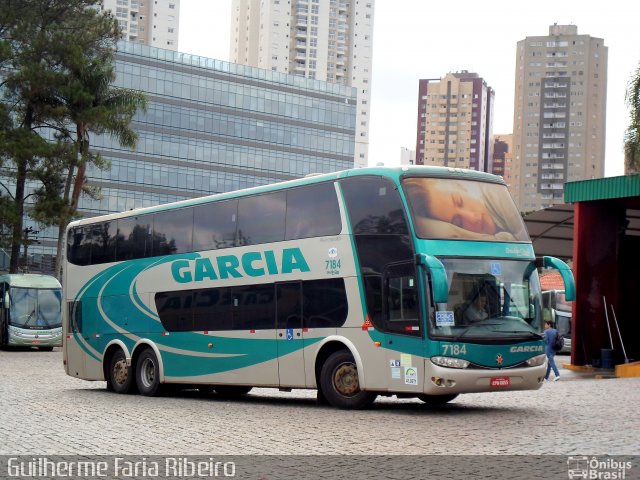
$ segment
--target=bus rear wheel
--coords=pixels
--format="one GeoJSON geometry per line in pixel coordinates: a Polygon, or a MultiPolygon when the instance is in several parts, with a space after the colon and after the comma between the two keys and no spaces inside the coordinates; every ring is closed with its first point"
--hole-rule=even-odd
{"type": "Polygon", "coordinates": [[[214,389],[217,394],[223,397],[228,398],[232,398],[241,396],[245,395],[251,391],[253,387],[247,386],[237,386],[227,385],[225,386],[215,386],[214,389]]]}
{"type": "Polygon", "coordinates": [[[142,395],[149,396],[156,396],[161,393],[160,372],[159,363],[156,355],[153,350],[147,348],[141,353],[136,362],[136,383],[139,391],[142,395]]]}
{"type": "Polygon", "coordinates": [[[459,394],[435,395],[429,395],[421,394],[416,397],[429,406],[440,406],[445,404],[456,398],[459,394]]]}
{"type": "Polygon", "coordinates": [[[126,357],[124,353],[121,349],[114,352],[109,361],[109,368],[107,378],[107,389],[121,394],[129,393],[131,389],[133,381],[133,376],[130,368],[126,362],[126,357]]]}
{"type": "Polygon", "coordinates": [[[356,363],[351,353],[345,350],[341,350],[331,354],[322,367],[320,378],[321,387],[325,398],[332,406],[343,409],[360,409],[368,407],[375,401],[377,394],[370,392],[360,390],[356,363]]]}

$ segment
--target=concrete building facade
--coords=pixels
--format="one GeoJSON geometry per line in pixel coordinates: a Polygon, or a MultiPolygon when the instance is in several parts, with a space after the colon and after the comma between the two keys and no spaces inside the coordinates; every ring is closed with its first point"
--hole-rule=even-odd
{"type": "Polygon", "coordinates": [[[603,39],[579,34],[577,25],[550,25],[548,35],[528,37],[517,43],[514,110],[513,147],[514,162],[520,166],[519,190],[515,199],[521,211],[527,212],[563,203],[563,190],[565,182],[604,177],[608,48],[604,44],[603,39]]]}
{"type": "Polygon", "coordinates": [[[236,63],[338,84],[356,87],[358,94],[356,133],[356,148],[354,154],[354,166],[359,167],[368,165],[368,141],[370,118],[374,0],[233,0],[231,26],[230,60],[236,63]]]}
{"type": "Polygon", "coordinates": [[[478,74],[464,71],[449,74],[440,79],[419,79],[419,88],[416,151],[416,163],[420,165],[430,165],[468,168],[480,171],[491,171],[492,151],[491,135],[493,118],[494,92],[478,74]]]}
{"type": "Polygon", "coordinates": [[[180,4],[180,0],[103,0],[103,9],[112,11],[124,33],[123,39],[131,42],[142,43],[146,45],[176,51],[178,50],[180,4]]]}

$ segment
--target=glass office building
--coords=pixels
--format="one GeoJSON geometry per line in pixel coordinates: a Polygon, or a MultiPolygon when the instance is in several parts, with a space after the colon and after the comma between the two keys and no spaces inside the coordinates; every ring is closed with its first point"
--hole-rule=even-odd
{"type": "MultiPolygon", "coordinates": [[[[140,137],[134,150],[121,147],[109,136],[91,136],[91,148],[110,161],[110,170],[87,169],[89,185],[101,188],[102,198],[96,201],[83,196],[78,207],[83,216],[100,215],[298,178],[311,173],[324,173],[353,168],[355,142],[356,92],[354,88],[132,43],[122,42],[116,55],[117,78],[115,85],[144,91],[150,100],[147,112],[138,112],[131,125],[140,137]]],[[[29,245],[30,270],[47,272],[53,263],[57,228],[40,230],[37,244],[29,245]]],[[[26,220],[25,226],[38,227],[26,220]]]]}

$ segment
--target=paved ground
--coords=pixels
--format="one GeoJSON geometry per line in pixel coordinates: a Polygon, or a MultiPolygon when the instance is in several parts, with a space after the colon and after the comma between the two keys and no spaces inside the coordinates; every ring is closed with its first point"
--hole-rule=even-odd
{"type": "Polygon", "coordinates": [[[540,391],[463,395],[442,409],[430,409],[417,400],[378,399],[368,411],[343,411],[315,405],[315,391],[279,392],[273,389],[255,389],[244,399],[232,401],[190,393],[158,398],[115,394],[105,391],[105,382],[86,382],[66,376],[63,369],[60,349],[53,352],[21,351],[0,351],[0,455],[111,455],[115,454],[136,455],[305,455],[360,454],[377,455],[464,454],[571,455],[640,454],[640,422],[638,415],[640,400],[640,378],[596,380],[563,370],[561,381],[544,385],[540,391]]]}

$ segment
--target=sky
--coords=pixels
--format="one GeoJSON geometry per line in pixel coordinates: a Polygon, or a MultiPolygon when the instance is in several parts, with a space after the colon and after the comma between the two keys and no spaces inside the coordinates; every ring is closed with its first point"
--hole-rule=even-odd
{"type": "MultiPolygon", "coordinates": [[[[629,111],[625,103],[625,93],[630,79],[640,65],[640,0],[539,0],[527,3],[533,10],[524,13],[522,1],[515,0],[459,0],[455,2],[423,0],[375,0],[371,94],[371,113],[369,137],[369,164],[398,165],[401,147],[415,149],[418,99],[418,80],[425,78],[443,78],[447,73],[465,70],[477,73],[495,90],[494,134],[507,134],[513,131],[513,121],[516,44],[527,37],[548,35],[550,24],[577,25],[579,34],[603,39],[608,49],[608,69],[605,176],[615,176],[624,174],[623,149],[624,132],[629,123],[629,111]]],[[[179,51],[229,61],[231,0],[180,0],[179,51]]]]}

